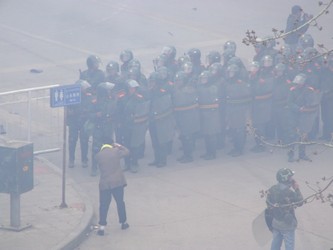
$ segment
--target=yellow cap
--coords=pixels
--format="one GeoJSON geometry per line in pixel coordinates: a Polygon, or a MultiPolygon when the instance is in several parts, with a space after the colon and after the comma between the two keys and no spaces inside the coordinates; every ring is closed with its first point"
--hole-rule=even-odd
{"type": "Polygon", "coordinates": [[[108,144],[103,144],[103,145],[100,150],[101,151],[106,148],[108,148],[112,149],[114,147],[112,145],[108,144]]]}

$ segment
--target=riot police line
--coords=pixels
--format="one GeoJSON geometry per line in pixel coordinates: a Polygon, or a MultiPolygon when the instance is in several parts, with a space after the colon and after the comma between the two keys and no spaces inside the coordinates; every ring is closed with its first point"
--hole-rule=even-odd
{"type": "Polygon", "coordinates": [[[164,46],[160,54],[153,61],[154,71],[147,77],[142,73],[140,61],[135,58],[133,51],[124,49],[119,55],[119,64],[115,59],[106,64],[105,70],[101,70],[101,60],[94,54],[86,59],[87,69],[81,72],[77,84],[81,84],[82,94],[82,104],[67,107],[69,134],[69,168],[75,167],[75,151],[78,137],[80,141],[82,168],[91,165],[91,175],[97,175],[97,166],[93,156],[101,149],[103,137],[112,135],[114,141],[127,147],[131,154],[125,158],[125,167],[134,173],[138,171],[139,161],[144,155],[146,134],[149,130],[155,159],[148,165],[163,167],[167,165],[167,159],[172,149],[172,142],[178,138],[181,143],[181,152],[175,152],[180,163],[192,162],[196,144],[202,143],[204,147],[201,157],[206,160],[215,160],[217,150],[230,143],[232,149],[228,154],[233,157],[242,156],[247,139],[247,132],[250,128],[255,141],[250,150],[255,153],[263,152],[271,145],[285,145],[289,163],[298,159],[311,161],[306,151],[307,142],[322,140],[330,142],[332,138],[333,126],[333,113],[329,111],[333,104],[333,55],[320,56],[314,45],[314,40],[310,34],[305,33],[299,39],[295,49],[286,43],[278,48],[274,40],[268,42],[255,44],[255,55],[248,69],[236,54],[238,45],[233,41],[227,41],[223,46],[223,51],[210,51],[207,55],[207,64],[203,64],[200,48],[192,48],[178,58],[175,46],[164,46]],[[88,157],[88,141],[92,138],[92,155],[88,157]]]}

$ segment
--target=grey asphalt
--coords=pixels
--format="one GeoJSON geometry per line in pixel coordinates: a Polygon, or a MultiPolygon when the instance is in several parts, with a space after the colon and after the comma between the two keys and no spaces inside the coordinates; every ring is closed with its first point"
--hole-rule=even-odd
{"type": "MultiPolygon", "coordinates": [[[[173,153],[169,158],[167,167],[160,169],[147,165],[152,159],[151,147],[148,139],[145,157],[140,163],[140,171],[136,174],[126,172],[128,183],[125,193],[125,199],[130,227],[127,231],[121,231],[117,219],[115,204],[111,205],[105,237],[99,237],[94,230],[89,236],[77,249],[83,250],[94,249],[197,249],[269,249],[269,242],[263,246],[259,246],[253,237],[252,223],[265,207],[265,200],[260,197],[260,190],[266,190],[272,185],[276,183],[275,174],[278,169],[284,167],[290,167],[296,171],[295,177],[298,181],[305,197],[313,193],[312,188],[319,186],[323,188],[329,181],[322,181],[323,177],[332,177],[332,148],[320,146],[312,146],[308,148],[308,153],[314,162],[304,162],[286,163],[286,149],[268,148],[266,152],[259,154],[249,152],[254,142],[250,134],[244,156],[233,158],[226,153],[230,151],[230,143],[225,148],[219,151],[217,159],[212,161],[205,161],[199,157],[203,153],[202,142],[198,141],[195,153],[195,162],[188,164],[180,164],[175,159],[180,156],[179,143],[175,138],[173,148],[173,153]]],[[[331,227],[333,220],[333,212],[329,202],[323,203],[317,200],[297,209],[299,225],[296,235],[296,249],[309,250],[315,250],[330,249],[333,245],[333,237],[331,227]]],[[[97,183],[96,179],[91,180],[87,172],[79,168],[74,168],[72,174],[77,182],[82,186],[92,200],[95,211],[98,211],[97,183]]],[[[331,186],[326,195],[333,192],[331,186]]]]}
{"type": "MultiPolygon", "coordinates": [[[[158,169],[147,165],[152,156],[148,147],[146,157],[140,163],[140,169],[137,174],[126,172],[128,183],[125,193],[125,200],[130,228],[123,232],[117,222],[115,204],[111,203],[105,237],[97,236],[94,227],[98,210],[98,177],[91,177],[88,169],[82,169],[79,165],[67,171],[66,200],[68,208],[59,208],[61,201],[61,171],[51,163],[39,158],[35,160],[35,186],[33,190],[21,195],[21,214],[22,226],[26,223],[32,224],[31,228],[18,232],[0,230],[0,249],[161,249],[269,249],[269,243],[260,247],[253,237],[252,222],[265,207],[265,203],[259,193],[275,183],[275,172],[281,167],[290,167],[296,171],[295,177],[298,181],[305,197],[313,193],[307,184],[324,187],[326,182],[320,178],[332,176],[332,149],[320,146],[311,146],[309,152],[314,162],[304,162],[286,163],[284,150],[268,150],[260,155],[248,152],[243,156],[235,158],[226,155],[227,149],[221,150],[216,160],[206,161],[199,158],[201,148],[196,151],[195,162],[188,164],[180,164],[176,162],[178,144],[175,144],[174,154],[169,157],[168,167],[158,169]]],[[[331,205],[317,200],[296,210],[300,226],[296,232],[296,249],[309,250],[321,250],[333,248],[333,239],[332,230],[333,214],[331,205]]],[[[2,225],[9,225],[9,202],[5,199],[8,194],[1,194],[0,219],[2,225]]],[[[331,194],[333,190],[331,186],[328,190],[331,194]]]]}

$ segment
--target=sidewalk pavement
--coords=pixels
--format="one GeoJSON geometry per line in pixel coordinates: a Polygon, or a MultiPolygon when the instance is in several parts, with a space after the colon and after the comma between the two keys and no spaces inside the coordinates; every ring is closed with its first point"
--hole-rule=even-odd
{"type": "MultiPolygon", "coordinates": [[[[147,166],[148,156],[140,162],[141,168],[137,174],[126,173],[128,184],[125,197],[129,226],[128,230],[121,230],[117,220],[115,203],[111,203],[105,237],[99,237],[91,227],[94,218],[93,210],[98,211],[97,178],[90,177],[88,169],[76,168],[68,169],[66,192],[66,200],[68,208],[61,209],[61,171],[47,161],[37,158],[34,165],[35,189],[21,195],[21,224],[30,223],[32,227],[20,232],[0,230],[0,249],[30,250],[61,249],[95,250],[104,249],[149,250],[157,249],[166,250],[239,249],[262,250],[269,248],[270,240],[263,246],[259,246],[253,237],[252,222],[263,210],[265,202],[260,196],[260,190],[269,188],[275,181],[275,172],[282,167],[290,167],[296,171],[296,176],[305,197],[313,194],[307,183],[313,183],[325,176],[332,177],[332,157],[331,150],[312,148],[314,162],[304,162],[286,163],[284,152],[267,152],[260,154],[248,154],[238,158],[229,157],[221,152],[218,159],[211,161],[203,161],[197,156],[196,161],[190,164],[179,164],[171,156],[167,167],[161,169],[147,166]],[[74,177],[74,181],[69,176],[74,177]]],[[[331,228],[333,216],[332,209],[328,203],[323,204],[317,200],[297,209],[299,224],[296,234],[296,249],[309,250],[331,249],[333,241],[331,228]]],[[[0,225],[9,225],[9,194],[0,194],[0,225]]],[[[332,186],[327,192],[332,193],[332,186]]]]}
{"type": "Polygon", "coordinates": [[[19,232],[3,229],[10,226],[10,194],[0,193],[0,249],[12,250],[30,250],[63,249],[72,249],[82,241],[86,237],[87,233],[90,229],[91,223],[94,215],[92,206],[89,199],[76,183],[68,177],[66,179],[66,198],[67,208],[59,208],[62,201],[62,173],[58,168],[48,161],[40,158],[34,158],[34,187],[31,191],[21,194],[20,205],[20,220],[22,228],[29,223],[32,226],[19,232]]]}

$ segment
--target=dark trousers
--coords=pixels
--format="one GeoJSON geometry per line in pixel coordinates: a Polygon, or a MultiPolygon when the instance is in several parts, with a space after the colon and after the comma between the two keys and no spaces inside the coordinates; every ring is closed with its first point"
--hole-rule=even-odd
{"type": "MultiPolygon", "coordinates": [[[[225,146],[226,132],[227,134],[226,129],[227,124],[226,121],[226,113],[225,108],[220,108],[220,127],[221,131],[220,132],[217,136],[217,148],[220,149],[224,147],[225,146]]],[[[223,104],[223,107],[225,107],[225,104],[223,104]]]]}
{"type": "Polygon", "coordinates": [[[268,123],[254,123],[253,126],[255,130],[256,138],[255,136],[255,141],[257,146],[262,145],[263,145],[263,142],[260,140],[264,140],[266,139],[265,136],[265,132],[266,124],[268,123]]]}
{"type": "Polygon", "coordinates": [[[125,204],[123,199],[124,195],[124,187],[118,187],[116,188],[104,190],[100,190],[99,195],[100,204],[99,209],[99,225],[103,225],[103,226],[107,225],[107,216],[110,204],[113,196],[116,202],[117,209],[119,221],[119,223],[123,223],[126,222],[126,211],[125,204]]]}
{"type": "Polygon", "coordinates": [[[128,147],[129,151],[130,151],[129,155],[124,158],[126,168],[129,168],[131,166],[136,166],[138,165],[138,161],[140,157],[140,155],[142,151],[142,147],[138,146],[140,147],[128,147]]]}
{"type": "Polygon", "coordinates": [[[155,160],[154,161],[158,163],[166,164],[167,160],[167,157],[169,150],[170,143],[169,145],[167,141],[166,143],[160,143],[153,149],[154,151],[154,156],[155,160]]]}
{"type": "Polygon", "coordinates": [[[131,146],[132,134],[132,130],[130,129],[125,128],[123,129],[124,133],[123,139],[123,145],[128,148],[130,152],[129,155],[124,158],[125,164],[125,165],[128,169],[129,167],[134,165],[134,166],[138,165],[138,160],[143,156],[145,147],[145,143],[144,143],[139,146],[135,147],[131,146]]]}
{"type": "Polygon", "coordinates": [[[330,97],[324,98],[325,97],[324,95],[321,103],[321,114],[323,125],[323,129],[322,127],[323,133],[323,138],[327,140],[331,140],[332,135],[331,135],[333,132],[333,112],[331,111],[333,104],[333,97],[330,97]]]}
{"type": "Polygon", "coordinates": [[[89,136],[85,133],[83,128],[77,125],[73,125],[69,126],[68,144],[69,152],[69,160],[74,162],[75,158],[75,155],[76,147],[78,139],[80,139],[81,159],[82,162],[87,162],[88,160],[87,156],[88,152],[88,146],[89,136]]]}
{"type": "Polygon", "coordinates": [[[180,140],[182,145],[184,156],[191,158],[192,158],[192,154],[194,150],[194,144],[195,142],[193,133],[188,135],[182,135],[180,136],[180,140]]]}
{"type": "Polygon", "coordinates": [[[125,165],[128,169],[131,165],[131,157],[132,151],[130,146],[131,140],[131,130],[127,128],[123,128],[123,142],[122,146],[123,145],[129,149],[130,150],[130,154],[124,158],[125,164],[125,165]]]}
{"type": "Polygon", "coordinates": [[[311,130],[308,134],[308,139],[311,141],[315,140],[317,138],[319,131],[319,116],[318,114],[314,121],[313,126],[311,130]]]}
{"type": "Polygon", "coordinates": [[[121,124],[117,126],[115,130],[115,136],[116,142],[122,145],[125,145],[125,140],[126,132],[124,128],[123,127],[122,128],[123,124],[121,124]]]}
{"type": "Polygon", "coordinates": [[[138,159],[139,159],[142,152],[142,146],[138,146],[140,147],[131,147],[130,150],[130,161],[131,165],[138,165],[138,159]]]}
{"type": "Polygon", "coordinates": [[[101,133],[94,133],[92,143],[92,169],[98,170],[97,169],[97,162],[95,158],[96,155],[100,150],[103,144],[102,141],[103,140],[102,135],[101,133]]]}
{"type": "Polygon", "coordinates": [[[212,156],[216,157],[217,140],[217,138],[218,134],[210,134],[208,135],[204,135],[205,144],[206,154],[212,156]]]}
{"type": "Polygon", "coordinates": [[[244,148],[246,139],[246,131],[245,127],[241,127],[243,128],[231,128],[230,131],[232,139],[232,141],[234,149],[235,150],[238,152],[243,153],[244,148]]]}
{"type": "Polygon", "coordinates": [[[151,138],[153,150],[154,152],[154,162],[159,163],[166,164],[167,160],[168,153],[170,149],[170,142],[162,142],[164,143],[159,142],[157,133],[156,126],[153,122],[152,124],[150,124],[149,130],[151,138]]]}
{"type": "Polygon", "coordinates": [[[285,107],[278,106],[273,108],[273,112],[271,120],[266,126],[271,128],[275,131],[271,133],[272,137],[271,139],[275,139],[275,136],[277,136],[277,139],[283,143],[286,143],[288,139],[288,125],[289,127],[288,120],[288,113],[285,107]]]}

